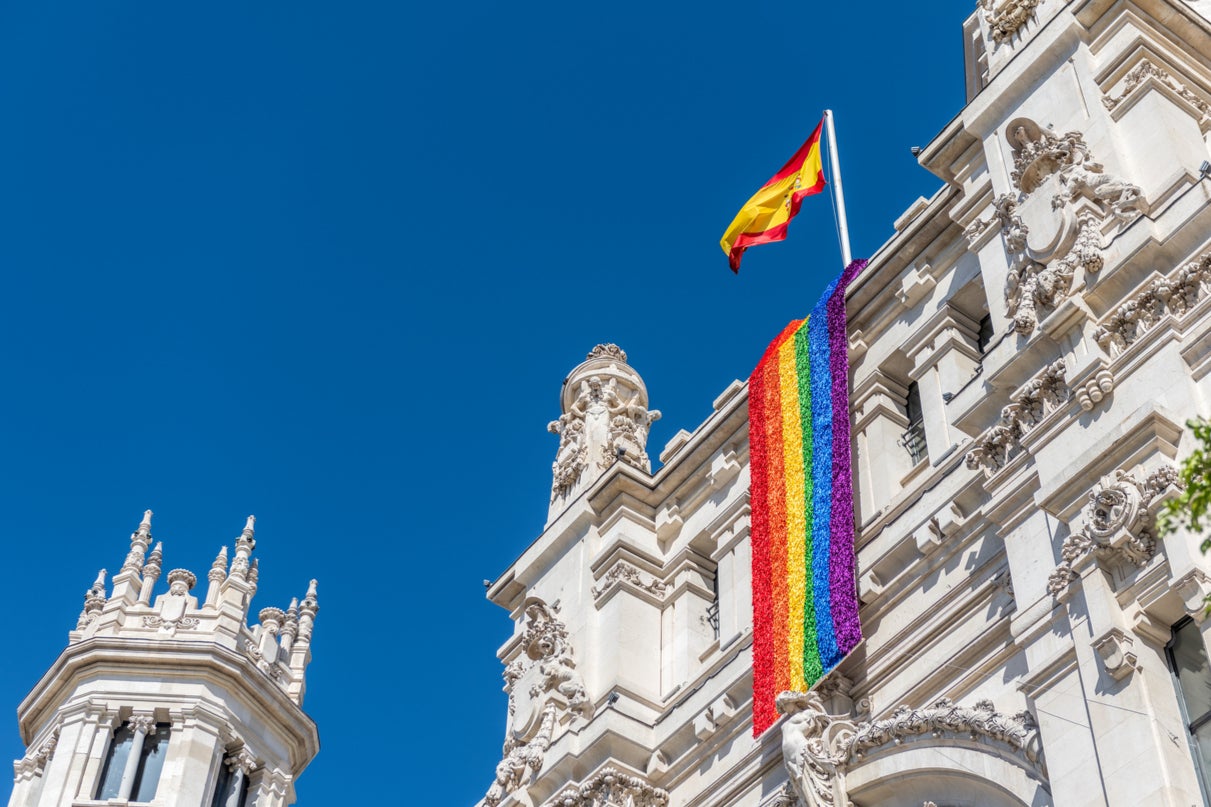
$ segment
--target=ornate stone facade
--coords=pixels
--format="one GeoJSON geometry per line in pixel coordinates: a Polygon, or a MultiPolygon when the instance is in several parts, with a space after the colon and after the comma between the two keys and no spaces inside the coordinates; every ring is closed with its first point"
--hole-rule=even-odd
{"type": "Polygon", "coordinates": [[[1211,207],[1201,169],[1211,128],[1211,3],[1146,0],[1125,4],[981,0],[963,26],[969,103],[917,157],[944,184],[930,199],[916,203],[847,292],[859,597],[865,641],[810,693],[786,693],[778,728],[752,738],[751,514],[746,385],[727,384],[703,424],[678,431],[648,467],[646,390],[619,350],[601,346],[565,382],[548,525],[487,590],[516,626],[499,652],[509,683],[512,739],[486,805],[537,807],[658,803],[697,805],[878,807],[1196,804],[1209,800],[1199,775],[1206,753],[1189,731],[1166,649],[1178,630],[1211,635],[1204,609],[1211,573],[1196,536],[1155,530],[1156,507],[1175,492],[1173,469],[1193,447],[1182,426],[1187,417],[1211,415],[1211,207]],[[569,660],[569,695],[547,684],[529,647],[542,624],[569,660]],[[912,400],[918,451],[903,448],[912,400]]]}

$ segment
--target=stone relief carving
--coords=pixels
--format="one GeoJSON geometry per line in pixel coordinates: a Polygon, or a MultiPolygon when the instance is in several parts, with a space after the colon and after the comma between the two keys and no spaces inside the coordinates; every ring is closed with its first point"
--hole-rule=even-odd
{"type": "Polygon", "coordinates": [[[1141,291],[1121,304],[1101,321],[1094,331],[1094,339],[1112,358],[1119,355],[1167,316],[1181,317],[1206,296],[1211,280],[1211,252],[1180,268],[1170,276],[1156,279],[1141,291]]]}
{"type": "Polygon", "coordinates": [[[794,791],[805,807],[851,807],[845,784],[845,771],[872,751],[921,735],[948,736],[984,740],[1005,746],[1040,772],[1045,772],[1038,729],[1032,715],[1026,711],[1007,716],[998,712],[990,701],[981,700],[973,708],[960,706],[945,698],[921,710],[901,705],[888,718],[858,723],[826,713],[818,694],[785,692],[778,696],[778,710],[788,716],[782,727],[784,760],[794,791]]]}
{"type": "Polygon", "coordinates": [[[977,219],[964,230],[972,245],[991,224],[999,223],[1010,265],[1005,294],[1007,310],[1017,333],[1027,336],[1036,329],[1043,313],[1057,307],[1070,294],[1078,268],[1090,275],[1103,269],[1103,231],[1111,220],[1121,227],[1138,218],[1143,200],[1141,188],[1105,171],[1104,166],[1093,159],[1080,131],[1059,135],[1024,117],[1010,122],[1004,132],[1012,151],[1011,181],[1019,193],[1002,194],[994,199],[992,219],[977,219]]]}
{"type": "Polygon", "coordinates": [[[1061,562],[1049,577],[1047,588],[1054,598],[1061,599],[1067,596],[1071,583],[1079,577],[1078,569],[1086,558],[1095,557],[1126,562],[1138,566],[1146,564],[1155,553],[1155,506],[1168,488],[1180,484],[1177,469],[1170,463],[1157,468],[1141,481],[1136,475],[1120,469],[1102,478],[1089,494],[1081,528],[1066,538],[1061,547],[1061,562]]]}
{"type": "Polygon", "coordinates": [[[1034,14],[1041,0],[1002,0],[998,3],[994,0],[980,0],[979,5],[984,12],[991,38],[997,43],[1012,39],[1034,14]]]}
{"type": "Polygon", "coordinates": [[[43,770],[52,757],[59,740],[61,727],[56,724],[48,737],[36,746],[31,746],[22,759],[14,763],[14,767],[17,781],[32,778],[43,770]]]}
{"type": "Polygon", "coordinates": [[[174,635],[177,630],[194,629],[199,625],[199,618],[184,615],[190,606],[188,593],[196,583],[196,577],[193,573],[183,569],[174,569],[167,574],[170,586],[168,595],[158,600],[157,604],[159,614],[144,616],[142,622],[146,627],[158,629],[169,636],[174,635]]]}
{"type": "Polygon", "coordinates": [[[965,460],[968,469],[983,469],[986,477],[990,477],[1004,466],[1019,448],[1021,438],[1039,424],[1045,416],[1069,400],[1073,394],[1065,382],[1066,362],[1061,358],[1046,367],[1012,395],[1011,401],[1002,411],[1000,421],[978,438],[974,448],[967,453],[965,460]]]}
{"type": "Polygon", "coordinates": [[[545,804],[549,807],[666,807],[669,802],[669,795],[665,790],[653,787],[642,779],[622,772],[612,767],[607,767],[578,787],[571,784],[545,804]]]}
{"type": "Polygon", "coordinates": [[[1151,78],[1169,89],[1199,113],[1201,124],[1211,119],[1211,104],[1195,93],[1165,70],[1146,59],[1126,74],[1120,93],[1115,97],[1104,95],[1101,102],[1108,111],[1112,111],[1118,106],[1139,87],[1151,78]]]}
{"type": "Polygon", "coordinates": [[[621,580],[635,587],[648,592],[659,598],[663,598],[668,585],[658,578],[652,577],[649,581],[645,582],[643,574],[633,565],[625,561],[618,561],[602,576],[598,586],[593,587],[591,591],[594,598],[598,598],[614,583],[621,580]]]}
{"type": "Polygon", "coordinates": [[[1101,660],[1104,667],[1110,676],[1116,680],[1124,679],[1137,669],[1137,656],[1133,651],[1133,638],[1118,628],[1114,628],[1093,643],[1094,648],[1101,660]]]}
{"type": "Polygon", "coordinates": [[[650,460],[646,450],[646,442],[651,424],[661,418],[661,412],[647,408],[647,397],[641,380],[626,363],[626,354],[616,344],[597,345],[588,355],[585,363],[568,380],[569,389],[564,392],[564,411],[558,420],[548,423],[548,431],[561,437],[553,467],[552,501],[570,492],[588,473],[591,477],[604,471],[620,460],[646,472],[650,469],[650,460]]]}
{"type": "Polygon", "coordinates": [[[565,624],[554,616],[550,607],[536,599],[525,608],[526,629],[521,638],[522,654],[504,669],[505,690],[509,698],[509,718],[501,762],[497,768],[495,782],[485,797],[485,804],[496,805],[510,793],[527,785],[540,769],[551,741],[556,719],[562,712],[587,719],[592,717],[594,708],[581,677],[576,670],[565,624]]]}
{"type": "Polygon", "coordinates": [[[484,797],[484,803],[493,807],[497,805],[508,795],[528,785],[541,768],[552,737],[557,709],[552,704],[543,710],[538,733],[527,743],[506,742],[504,755],[501,762],[497,765],[494,782],[484,797]]]}
{"type": "Polygon", "coordinates": [[[791,782],[787,782],[783,787],[778,790],[768,804],[767,807],[799,807],[799,800],[794,787],[791,782]]]}

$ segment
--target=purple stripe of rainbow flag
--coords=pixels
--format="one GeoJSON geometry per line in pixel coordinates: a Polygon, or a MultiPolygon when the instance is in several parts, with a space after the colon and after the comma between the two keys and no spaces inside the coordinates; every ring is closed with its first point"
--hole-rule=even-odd
{"type": "Polygon", "coordinates": [[[754,633],[753,658],[754,679],[753,728],[757,736],[776,721],[775,697],[784,690],[807,691],[861,641],[855,568],[845,291],[867,262],[853,261],[826,290],[807,320],[793,321],[769,346],[750,378],[749,395],[754,633]]]}

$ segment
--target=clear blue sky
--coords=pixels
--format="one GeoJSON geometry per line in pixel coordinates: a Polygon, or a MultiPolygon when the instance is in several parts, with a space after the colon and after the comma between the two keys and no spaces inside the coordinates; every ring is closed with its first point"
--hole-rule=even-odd
{"type": "Polygon", "coordinates": [[[118,568],[143,509],[156,510],[155,537],[165,543],[165,565],[203,572],[255,512],[262,583],[253,608],[284,604],[318,576],[320,601],[307,708],[319,723],[323,750],[298,783],[301,806],[346,804],[351,791],[373,804],[471,804],[485,791],[499,756],[506,708],[495,651],[511,632],[507,614],[485,600],[481,580],[496,577],[543,528],[555,440],[544,428],[557,415],[560,380],[599,341],[623,345],[664,415],[651,434],[653,457],[678,428],[694,429],[732,378],[744,378],[785,322],[804,314],[840,263],[827,198],[808,199],[786,243],[751,250],[737,279],[717,243],[735,210],[802,142],[828,105],[836,111],[856,255],[873,253],[907,205],[941,186],[908,153],[937,134],[963,105],[961,24],[973,0],[907,3],[706,2],[360,3],[261,0],[251,3],[12,2],[0,7],[0,259],[4,271],[0,483],[7,578],[0,588],[10,647],[0,668],[0,756],[20,757],[14,707],[62,649],[98,567],[118,568]]]}

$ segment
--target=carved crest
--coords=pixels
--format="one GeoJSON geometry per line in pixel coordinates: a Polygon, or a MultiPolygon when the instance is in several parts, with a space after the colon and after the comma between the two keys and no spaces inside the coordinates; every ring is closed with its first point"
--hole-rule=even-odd
{"type": "Polygon", "coordinates": [[[1104,166],[1094,160],[1080,132],[1057,134],[1027,118],[1017,118],[1004,128],[1013,163],[1010,178],[1018,193],[998,196],[994,201],[994,216],[988,223],[979,218],[966,229],[972,244],[991,223],[999,222],[1010,265],[1005,294],[1007,307],[1017,332],[1024,335],[1032,333],[1044,313],[1057,307],[1070,293],[1078,268],[1090,275],[1103,268],[1103,233],[1116,223],[1120,228],[1139,216],[1144,199],[1139,187],[1104,171],[1104,166]]]}
{"type": "Polygon", "coordinates": [[[1065,597],[1072,582],[1079,577],[1078,570],[1087,558],[1099,558],[1141,566],[1147,563],[1155,553],[1155,507],[1168,487],[1180,484],[1176,468],[1166,463],[1153,471],[1141,481],[1136,475],[1119,469],[1102,478],[1090,492],[1084,509],[1081,528],[1065,539],[1061,547],[1061,564],[1049,575],[1048,591],[1059,600],[1065,597]]]}
{"type": "Polygon", "coordinates": [[[525,784],[540,769],[559,714],[566,713],[588,719],[593,715],[594,705],[589,698],[582,678],[576,670],[565,624],[554,616],[550,607],[536,597],[525,608],[526,629],[521,638],[521,654],[504,669],[505,690],[509,697],[509,717],[501,763],[497,767],[496,782],[485,798],[485,804],[496,805],[507,795],[525,784]]]}

